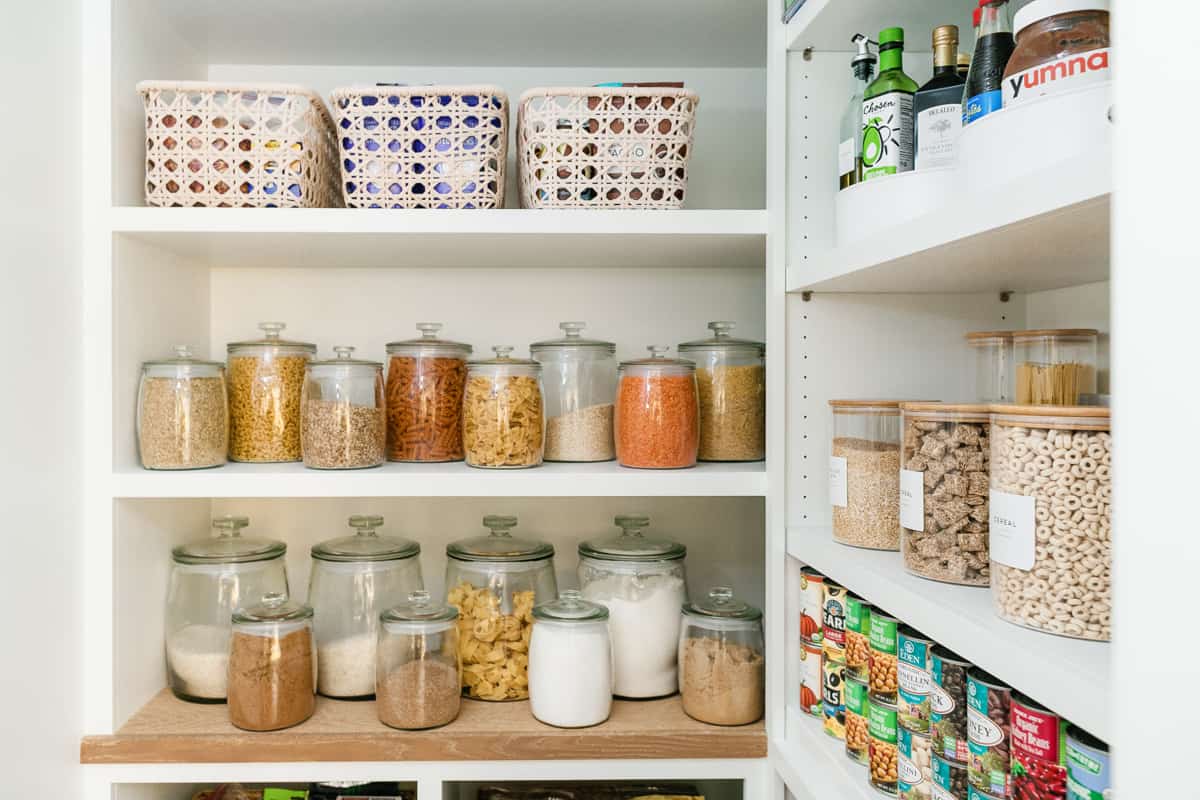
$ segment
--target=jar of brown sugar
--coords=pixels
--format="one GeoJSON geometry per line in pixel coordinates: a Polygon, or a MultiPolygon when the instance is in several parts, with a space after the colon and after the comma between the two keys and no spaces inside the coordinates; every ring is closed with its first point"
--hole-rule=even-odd
{"type": "Polygon", "coordinates": [[[765,666],[761,611],[737,599],[729,587],[713,587],[702,600],[683,605],[678,670],[682,707],[689,716],[706,723],[718,725],[743,725],[757,721],[763,715],[765,666]]]}
{"type": "Polygon", "coordinates": [[[232,618],[233,633],[230,647],[228,681],[228,705],[231,722],[240,729],[255,731],[270,731],[291,727],[308,719],[315,711],[316,656],[312,622],[313,610],[309,606],[289,601],[286,595],[277,592],[264,595],[259,605],[235,611],[232,618]]]}

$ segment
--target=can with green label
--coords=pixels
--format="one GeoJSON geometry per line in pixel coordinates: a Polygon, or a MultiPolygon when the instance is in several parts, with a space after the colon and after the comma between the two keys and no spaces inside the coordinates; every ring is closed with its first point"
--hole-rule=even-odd
{"type": "Polygon", "coordinates": [[[891,705],[897,703],[897,638],[898,620],[877,608],[872,609],[869,630],[870,661],[869,689],[872,698],[891,705]]]}
{"type": "Polygon", "coordinates": [[[846,673],[864,682],[869,681],[870,648],[869,643],[869,635],[871,612],[871,604],[852,594],[848,594],[846,598],[845,625],[845,653],[846,673]]]}
{"type": "Polygon", "coordinates": [[[866,683],[847,676],[843,686],[843,695],[845,702],[845,747],[847,756],[853,761],[866,766],[869,762],[869,734],[867,717],[868,691],[866,683]]]}
{"type": "Polygon", "coordinates": [[[903,626],[898,633],[897,661],[899,725],[903,728],[923,734],[928,734],[930,730],[930,706],[932,681],[930,655],[934,642],[911,627],[903,626]]]}
{"type": "Polygon", "coordinates": [[[1067,728],[1066,747],[1067,773],[1067,800],[1106,800],[1111,792],[1110,756],[1107,744],[1073,725],[1067,728]]]}
{"type": "Polygon", "coordinates": [[[897,712],[896,706],[868,697],[867,715],[869,742],[869,783],[884,794],[895,796],[898,788],[898,735],[897,712]]]}

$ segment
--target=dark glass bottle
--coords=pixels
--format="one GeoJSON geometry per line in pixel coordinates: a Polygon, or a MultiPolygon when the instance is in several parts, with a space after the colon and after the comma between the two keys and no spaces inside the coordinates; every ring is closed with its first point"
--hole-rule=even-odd
{"type": "Polygon", "coordinates": [[[981,6],[982,16],[975,49],[963,96],[963,126],[1002,108],[1002,77],[1014,47],[1014,40],[1008,10],[1007,0],[990,0],[981,6]]]}
{"type": "Polygon", "coordinates": [[[934,56],[934,70],[932,78],[918,90],[914,98],[915,134],[915,170],[952,166],[955,158],[955,143],[962,126],[962,98],[965,79],[958,74],[958,27],[953,25],[944,25],[934,29],[932,36],[934,56]]]}

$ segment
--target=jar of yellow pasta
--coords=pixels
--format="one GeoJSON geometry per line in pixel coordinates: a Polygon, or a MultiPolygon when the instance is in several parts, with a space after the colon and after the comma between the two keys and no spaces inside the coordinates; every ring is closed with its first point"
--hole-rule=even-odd
{"type": "Polygon", "coordinates": [[[539,466],[543,461],[545,422],[541,364],[535,360],[512,358],[510,346],[494,346],[495,358],[467,362],[467,381],[463,398],[462,424],[465,461],[468,466],[486,468],[521,468],[539,466]]]}
{"type": "Polygon", "coordinates": [[[519,700],[528,698],[528,651],[534,622],[533,611],[534,604],[555,600],[558,595],[553,561],[554,547],[546,542],[512,536],[512,530],[517,524],[516,516],[488,515],[482,519],[490,534],[456,541],[448,545],[446,574],[447,602],[459,610],[457,625],[459,630],[463,692],[467,697],[493,701],[519,700]]]}

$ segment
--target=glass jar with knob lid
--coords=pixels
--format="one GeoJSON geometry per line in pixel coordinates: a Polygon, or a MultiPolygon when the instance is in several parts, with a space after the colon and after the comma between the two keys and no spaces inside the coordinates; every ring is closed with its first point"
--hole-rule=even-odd
{"type": "Polygon", "coordinates": [[[301,460],[301,401],[307,363],[317,353],[315,344],[283,340],[280,333],[287,327],[283,322],[264,322],[258,326],[265,333],[261,339],[231,343],[227,347],[228,354],[230,423],[230,459],[243,462],[284,462],[301,460]]]}
{"type": "Polygon", "coordinates": [[[531,357],[543,365],[546,413],[545,461],[582,462],[606,461],[615,458],[613,438],[613,404],[616,388],[615,343],[585,338],[581,335],[586,325],[582,322],[563,322],[559,325],[564,337],[535,343],[530,346],[531,357]]]}
{"type": "Polygon", "coordinates": [[[714,587],[700,601],[683,605],[679,645],[679,681],[683,709],[690,716],[703,722],[719,725],[740,725],[752,723],[761,718],[764,708],[765,661],[761,611],[737,599],[729,587],[714,587]]]}
{"type": "Polygon", "coordinates": [[[236,610],[232,616],[232,634],[229,659],[229,720],[238,728],[253,731],[272,731],[294,726],[308,719],[315,710],[315,689],[317,668],[312,625],[313,610],[309,606],[289,600],[285,593],[272,592],[263,596],[259,604],[236,610]]]}
{"type": "Polygon", "coordinates": [[[702,461],[757,461],[765,459],[765,400],[766,396],[765,343],[736,338],[731,335],[737,323],[725,321],[715,321],[708,324],[712,337],[680,344],[677,348],[679,355],[695,362],[699,404],[699,440],[698,459],[702,461]]]}
{"type": "Polygon", "coordinates": [[[528,695],[528,650],[533,620],[532,612],[534,605],[557,597],[557,585],[553,561],[554,547],[546,542],[513,536],[511,531],[517,524],[516,516],[486,515],[482,523],[491,533],[454,542],[447,546],[446,586],[448,603],[459,611],[460,646],[463,664],[463,690],[469,697],[487,700],[525,699],[528,695]]]}
{"type": "Polygon", "coordinates": [[[647,348],[651,357],[622,362],[618,365],[618,390],[614,421],[617,459],[622,466],[644,468],[682,468],[694,466],[697,460],[699,439],[699,413],[694,361],[683,359],[672,359],[665,356],[669,346],[652,345],[647,348]]]}
{"type": "Polygon", "coordinates": [[[495,358],[468,362],[468,374],[462,410],[465,460],[469,466],[491,468],[519,468],[541,465],[543,457],[544,425],[544,405],[542,383],[542,365],[535,360],[511,358],[512,346],[494,346],[495,358]]]}
{"type": "Polygon", "coordinates": [[[137,405],[137,434],[141,464],[148,469],[194,469],[218,466],[225,463],[228,449],[228,407],[224,363],[196,359],[187,345],[176,345],[174,358],[143,362],[137,405]]]}
{"type": "Polygon", "coordinates": [[[214,537],[179,545],[172,550],[173,564],[168,585],[165,619],[166,662],[169,686],[180,699],[201,702],[223,702],[227,695],[227,672],[232,614],[237,607],[271,592],[288,593],[288,585],[284,556],[287,548],[283,542],[242,536],[240,532],[250,524],[247,517],[227,516],[213,520],[214,537]]]}
{"type": "Polygon", "coordinates": [[[422,336],[415,339],[393,342],[386,345],[389,358],[386,390],[388,459],[393,461],[434,462],[463,460],[462,421],[462,400],[466,382],[467,360],[473,350],[470,345],[438,338],[442,323],[423,322],[416,325],[422,336]]]}
{"type": "Polygon", "coordinates": [[[571,728],[595,725],[607,720],[611,710],[613,690],[612,650],[608,626],[609,611],[602,605],[584,600],[578,590],[564,590],[558,599],[536,605],[533,610],[535,620],[529,650],[529,684],[530,710],[535,718],[549,725],[571,728]]]}
{"type": "Polygon", "coordinates": [[[311,551],[312,563],[307,602],[313,607],[318,663],[318,690],[323,695],[341,698],[366,697],[376,692],[375,655],[379,614],[408,597],[411,592],[424,589],[419,559],[420,547],[416,542],[404,538],[378,535],[377,530],[384,522],[382,515],[354,515],[347,522],[357,533],[316,544],[311,551]]]}
{"type": "Polygon", "coordinates": [[[410,593],[405,601],[382,612],[376,665],[377,685],[377,709],[380,720],[391,727],[414,730],[443,726],[456,718],[460,710],[462,678],[457,620],[460,616],[456,608],[433,601],[428,592],[421,590],[410,593]]]}
{"type": "Polygon", "coordinates": [[[613,522],[621,529],[620,535],[586,541],[579,546],[578,580],[583,597],[608,608],[613,650],[614,694],[629,698],[648,698],[673,694],[677,689],[677,654],[681,607],[688,600],[685,567],[686,547],[669,539],[644,535],[650,521],[646,515],[618,515],[613,522]]]}
{"type": "Polygon", "coordinates": [[[302,416],[301,431],[304,466],[322,469],[352,469],[378,466],[385,461],[385,429],[382,363],[352,358],[355,348],[348,346],[334,346],[336,357],[331,360],[311,361],[307,365],[302,397],[302,416]]]}

